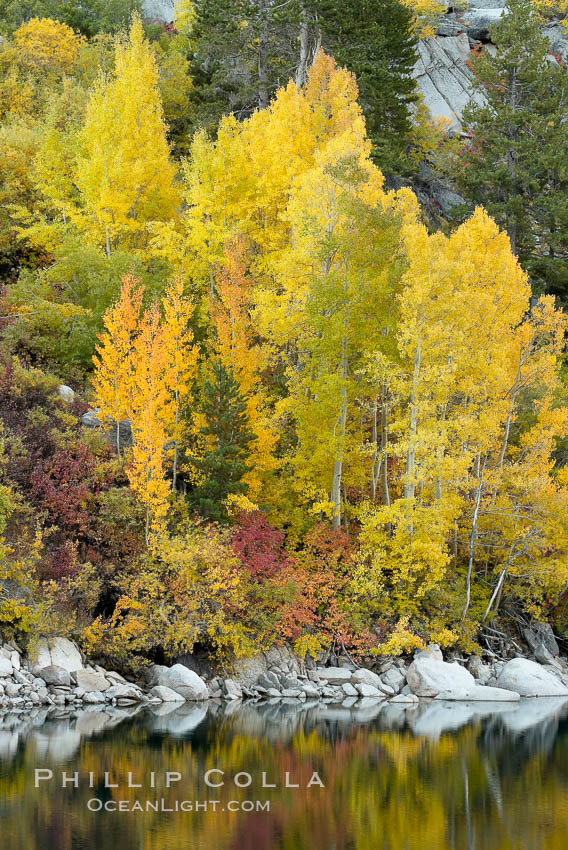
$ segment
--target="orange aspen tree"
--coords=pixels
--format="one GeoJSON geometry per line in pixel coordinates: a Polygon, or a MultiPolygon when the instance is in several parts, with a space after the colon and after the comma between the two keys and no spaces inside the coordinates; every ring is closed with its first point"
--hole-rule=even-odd
{"type": "Polygon", "coordinates": [[[99,336],[100,343],[93,358],[95,369],[93,384],[97,406],[100,410],[101,418],[111,418],[116,426],[116,445],[118,457],[121,458],[120,433],[120,421],[130,415],[133,374],[133,346],[139,323],[143,294],[143,289],[136,278],[130,275],[123,278],[120,299],[105,312],[103,319],[106,331],[99,336]]]}
{"type": "Polygon", "coordinates": [[[266,357],[260,346],[253,343],[253,331],[250,314],[250,303],[252,284],[246,273],[246,263],[242,244],[238,243],[225,250],[225,265],[216,277],[215,296],[212,306],[212,316],[217,336],[216,353],[222,364],[232,370],[246,405],[246,412],[250,429],[255,436],[249,447],[250,470],[242,479],[248,486],[248,494],[253,502],[259,498],[265,476],[277,468],[278,462],[274,454],[277,437],[262,382],[261,376],[266,364],[266,357]]]}
{"type": "Polygon", "coordinates": [[[173,455],[172,488],[175,492],[178,467],[178,454],[183,432],[182,413],[190,401],[192,384],[197,375],[198,347],[193,344],[193,334],[189,323],[194,307],[192,300],[184,295],[184,286],[182,277],[177,275],[167,287],[163,301],[163,316],[162,337],[165,350],[165,379],[171,395],[168,429],[173,435],[173,455]]]}
{"type": "Polygon", "coordinates": [[[133,346],[133,376],[130,414],[133,434],[133,453],[128,469],[130,485],[145,509],[145,545],[150,546],[152,537],[163,532],[167,515],[169,486],[165,478],[164,464],[165,448],[170,437],[167,427],[170,392],[166,379],[167,371],[167,351],[158,308],[154,306],[143,315],[138,333],[133,346]]]}

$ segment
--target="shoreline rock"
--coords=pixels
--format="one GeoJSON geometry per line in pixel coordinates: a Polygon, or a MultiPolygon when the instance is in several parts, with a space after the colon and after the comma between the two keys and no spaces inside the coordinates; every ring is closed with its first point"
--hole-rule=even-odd
{"type": "Polygon", "coordinates": [[[372,713],[386,703],[405,712],[423,700],[449,703],[499,704],[518,703],[521,698],[548,697],[568,697],[568,661],[561,657],[552,630],[537,625],[525,636],[532,651],[549,664],[521,657],[506,661],[476,657],[444,659],[439,646],[432,645],[415,652],[412,660],[395,657],[380,657],[370,662],[370,667],[357,667],[350,658],[332,659],[336,666],[324,666],[330,655],[322,656],[319,666],[309,659],[302,663],[287,647],[271,649],[237,663],[232,674],[201,677],[186,664],[152,665],[147,670],[145,683],[128,682],[121,674],[90,663],[72,641],[61,637],[41,638],[26,657],[15,644],[8,643],[0,647],[0,711],[25,711],[38,707],[74,709],[91,706],[139,707],[184,703],[191,705],[216,700],[234,708],[249,701],[298,705],[315,703],[345,709],[361,706],[372,713]]]}

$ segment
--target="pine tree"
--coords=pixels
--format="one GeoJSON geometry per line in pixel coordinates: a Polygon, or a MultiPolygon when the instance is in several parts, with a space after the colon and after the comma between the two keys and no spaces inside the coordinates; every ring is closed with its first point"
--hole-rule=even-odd
{"type": "Polygon", "coordinates": [[[459,173],[460,192],[470,201],[483,204],[496,221],[507,229],[513,250],[532,279],[534,288],[568,297],[568,267],[565,260],[568,247],[568,129],[565,119],[568,108],[568,78],[565,69],[551,61],[548,40],[542,35],[541,24],[529,0],[510,0],[510,13],[495,30],[493,38],[498,50],[495,56],[484,53],[474,60],[475,84],[485,100],[482,104],[471,103],[464,113],[464,121],[470,136],[459,173]]]}
{"type": "Polygon", "coordinates": [[[335,58],[339,66],[344,66],[355,74],[360,94],[360,101],[366,121],[367,133],[373,144],[373,158],[385,172],[406,170],[405,153],[411,134],[411,109],[417,98],[412,70],[416,62],[416,38],[413,32],[413,12],[397,0],[312,0],[313,15],[321,28],[321,46],[335,58]]]}
{"type": "Polygon", "coordinates": [[[415,99],[415,85],[411,72],[416,60],[412,12],[398,0],[290,0],[286,4],[273,0],[238,0],[230,5],[220,0],[200,0],[196,4],[196,20],[193,32],[196,48],[192,71],[197,122],[213,130],[222,114],[233,111],[239,120],[248,116],[257,108],[266,108],[278,88],[293,78],[299,87],[305,83],[308,69],[321,46],[356,75],[361,93],[361,101],[377,159],[385,168],[400,168],[411,128],[410,111],[415,99]]]}
{"type": "Polygon", "coordinates": [[[201,432],[207,442],[207,448],[202,458],[194,460],[204,480],[193,491],[192,500],[202,515],[215,520],[226,518],[226,506],[225,501],[230,494],[246,494],[247,487],[242,479],[249,469],[247,464],[248,450],[254,436],[249,429],[246,406],[232,371],[218,361],[212,365],[210,377],[203,384],[203,414],[206,422],[201,432]]]}

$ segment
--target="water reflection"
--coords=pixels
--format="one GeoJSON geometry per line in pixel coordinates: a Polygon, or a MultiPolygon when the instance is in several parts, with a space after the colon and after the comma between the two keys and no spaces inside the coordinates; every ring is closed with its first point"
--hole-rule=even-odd
{"type": "Polygon", "coordinates": [[[125,850],[411,850],[564,850],[568,844],[568,699],[549,698],[501,704],[424,701],[415,707],[362,700],[336,705],[274,701],[253,705],[212,703],[208,705],[166,704],[143,710],[93,707],[78,714],[44,710],[0,716],[0,831],[2,846],[14,850],[104,850],[113,846],[125,850]],[[149,798],[163,801],[165,809],[175,809],[176,802],[218,800],[217,810],[89,812],[89,799],[126,807],[149,798]],[[270,801],[270,811],[228,811],[228,802],[270,801]],[[211,768],[224,772],[225,785],[209,789],[203,777],[211,768]],[[34,788],[34,768],[51,769],[54,778],[34,788]],[[79,787],[61,787],[62,770],[68,777],[79,772],[79,787]],[[232,777],[244,772],[251,775],[251,787],[238,787],[232,777]],[[319,774],[326,788],[306,787],[314,771],[319,774]],[[182,774],[168,787],[166,771],[182,774]],[[126,787],[128,772],[140,788],[126,787]],[[115,787],[105,787],[104,774],[108,772],[115,787]]]}

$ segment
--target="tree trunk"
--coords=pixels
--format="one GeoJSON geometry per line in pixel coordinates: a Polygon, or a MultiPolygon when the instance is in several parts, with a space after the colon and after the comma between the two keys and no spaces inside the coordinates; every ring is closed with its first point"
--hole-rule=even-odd
{"type": "Polygon", "coordinates": [[[295,84],[300,89],[305,83],[307,79],[307,73],[309,58],[309,26],[306,9],[304,4],[302,4],[299,37],[300,48],[299,61],[295,76],[295,84]]]}
{"type": "Polygon", "coordinates": [[[471,581],[473,568],[475,547],[475,542],[477,538],[477,533],[480,505],[483,491],[484,477],[487,459],[487,454],[486,452],[481,470],[479,474],[479,480],[477,490],[471,530],[469,541],[469,551],[468,568],[466,582],[466,597],[461,619],[462,625],[465,620],[469,607],[471,599],[471,581]]]}
{"type": "Polygon", "coordinates": [[[120,438],[120,414],[118,400],[118,383],[116,371],[116,367],[113,371],[114,371],[114,387],[115,399],[117,402],[115,407],[116,423],[116,439],[117,455],[119,460],[121,459],[120,438]]]}
{"type": "Polygon", "coordinates": [[[261,0],[259,5],[261,16],[261,25],[258,42],[258,105],[261,110],[269,106],[269,91],[267,69],[267,59],[268,29],[269,3],[265,0],[261,0]]]}
{"type": "Polygon", "coordinates": [[[388,392],[386,384],[383,384],[382,391],[381,420],[381,450],[382,464],[381,468],[382,472],[382,492],[383,502],[386,506],[390,506],[390,495],[388,479],[388,445],[389,435],[388,426],[389,422],[388,397],[388,392]]]}
{"type": "Polygon", "coordinates": [[[375,448],[374,451],[371,472],[371,489],[372,501],[375,502],[376,498],[377,485],[381,470],[381,458],[378,439],[377,417],[378,409],[377,401],[375,398],[373,405],[372,436],[372,440],[375,448]]]}
{"type": "Polygon", "coordinates": [[[417,387],[421,364],[421,340],[419,339],[415,348],[413,375],[410,398],[410,412],[409,445],[407,452],[406,475],[406,482],[403,496],[407,499],[412,499],[415,495],[415,483],[414,479],[415,469],[415,446],[417,431],[417,387]]]}
{"type": "Polygon", "coordinates": [[[179,391],[176,389],[175,396],[175,402],[176,406],[175,415],[175,428],[174,451],[173,458],[172,481],[172,490],[176,492],[177,472],[178,444],[179,411],[179,391]]]}
{"type": "Polygon", "coordinates": [[[335,531],[341,527],[341,491],[344,445],[346,431],[347,413],[347,392],[345,384],[347,377],[347,357],[346,350],[347,342],[345,337],[342,341],[342,358],[341,371],[343,382],[344,382],[341,390],[341,405],[338,423],[339,438],[336,458],[334,465],[331,499],[334,506],[334,512],[332,521],[332,525],[335,531]]]}
{"type": "Polygon", "coordinates": [[[341,491],[343,460],[343,443],[345,435],[347,415],[347,406],[346,391],[344,387],[342,391],[342,406],[339,417],[339,428],[341,444],[334,465],[331,499],[334,506],[332,525],[335,531],[341,527],[341,491]]]}

